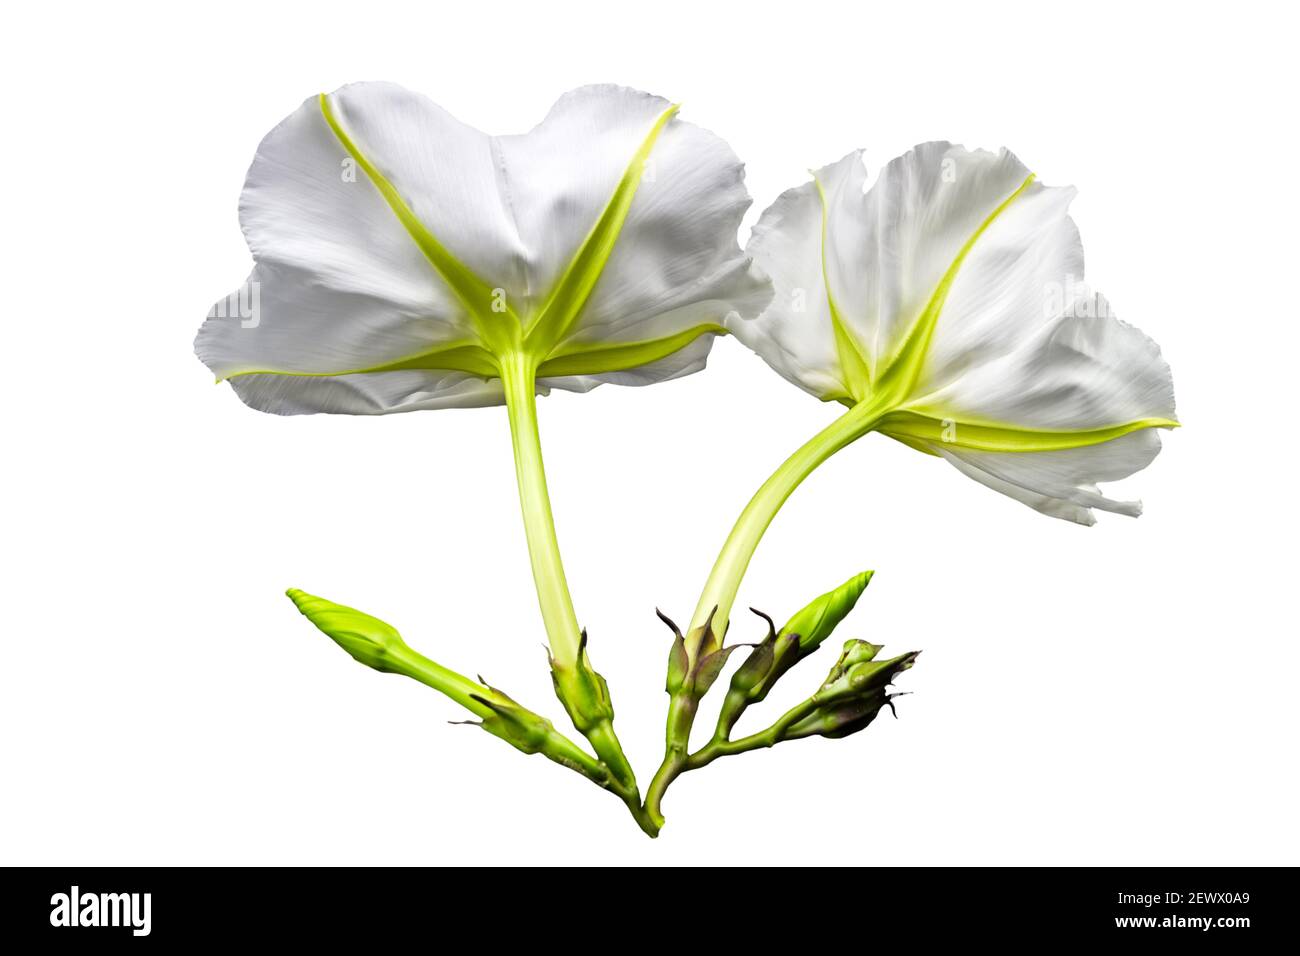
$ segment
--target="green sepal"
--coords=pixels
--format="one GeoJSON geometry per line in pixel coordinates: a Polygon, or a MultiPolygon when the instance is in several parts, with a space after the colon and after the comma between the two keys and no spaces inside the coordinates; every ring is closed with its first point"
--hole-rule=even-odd
{"type": "Polygon", "coordinates": [[[491,714],[478,722],[469,721],[456,723],[475,723],[483,729],[504,740],[525,753],[531,754],[543,751],[554,730],[553,722],[524,708],[503,692],[489,685],[490,695],[472,695],[474,699],[490,710],[491,714]]]}
{"type": "Polygon", "coordinates": [[[722,648],[700,659],[696,666],[692,676],[693,692],[697,699],[702,698],[716,681],[732,652],[742,645],[731,645],[722,648]]]}
{"type": "MultiPolygon", "coordinates": [[[[733,675],[729,689],[741,695],[747,701],[750,695],[770,673],[775,659],[775,646],[778,638],[774,630],[770,629],[766,639],[752,647],[748,656],[733,675]]],[[[797,635],[790,635],[785,639],[797,641],[797,635]]]]}
{"type": "Polygon", "coordinates": [[[578,657],[572,668],[560,668],[553,658],[551,674],[556,693],[575,727],[584,734],[600,724],[612,721],[615,716],[606,680],[591,666],[586,650],[587,636],[585,629],[581,633],[578,657]]]}
{"type": "Polygon", "coordinates": [[[684,685],[690,670],[689,654],[686,649],[684,638],[676,624],[666,615],[660,609],[656,608],[656,615],[674,632],[674,641],[670,648],[665,687],[667,693],[674,695],[678,693],[684,685]]]}
{"type": "MultiPolygon", "coordinates": [[[[798,635],[785,635],[778,637],[771,617],[752,607],[752,612],[764,619],[768,625],[768,635],[758,644],[752,646],[749,654],[733,675],[720,710],[715,738],[726,740],[739,718],[752,701],[762,698],[758,690],[766,683],[769,687],[774,678],[772,674],[777,655],[778,640],[784,645],[790,645],[797,651],[798,635]]],[[[793,655],[789,655],[791,661],[798,659],[793,655]]]]}
{"type": "Polygon", "coordinates": [[[665,687],[670,695],[686,694],[697,701],[704,696],[716,681],[731,654],[739,645],[723,647],[712,627],[713,613],[709,616],[704,625],[692,632],[691,639],[684,638],[676,624],[660,610],[656,608],[656,615],[674,632],[674,641],[670,650],[665,687]],[[687,648],[689,642],[700,648],[693,666],[687,648]]]}
{"type": "Polygon", "coordinates": [[[683,687],[689,672],[689,658],[685,648],[684,638],[679,634],[675,639],[670,650],[666,682],[666,691],[670,694],[675,694],[683,687]]]}

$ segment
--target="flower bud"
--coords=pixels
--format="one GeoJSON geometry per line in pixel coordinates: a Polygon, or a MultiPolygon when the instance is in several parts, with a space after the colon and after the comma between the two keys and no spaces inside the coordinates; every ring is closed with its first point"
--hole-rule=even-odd
{"type": "Polygon", "coordinates": [[[405,670],[393,656],[408,649],[397,630],[382,620],[349,607],[291,588],[286,593],[303,615],[360,663],[383,672],[403,673],[405,670]]]}
{"type": "Polygon", "coordinates": [[[809,653],[828,637],[853,608],[874,575],[874,571],[865,571],[853,577],[835,589],[820,596],[794,615],[781,630],[781,634],[798,634],[800,639],[800,648],[804,655],[809,653]]]}
{"type": "Polygon", "coordinates": [[[897,695],[888,693],[887,688],[899,674],[913,665],[920,652],[911,652],[879,662],[875,659],[882,647],[862,640],[849,640],[820,688],[811,699],[817,708],[792,726],[784,737],[790,739],[813,735],[836,738],[850,735],[866,727],[884,706],[889,705],[892,697],[897,695]]]}
{"type": "MultiPolygon", "coordinates": [[[[794,615],[777,633],[773,634],[769,618],[769,637],[765,644],[770,644],[771,657],[764,673],[754,676],[767,655],[756,650],[746,662],[754,661],[753,671],[742,678],[742,682],[750,682],[745,698],[750,704],[762,701],[779,678],[801,660],[816,650],[853,608],[875,572],[867,571],[856,575],[835,589],[818,597],[794,615]]],[[[733,678],[732,690],[739,690],[733,678]]]]}

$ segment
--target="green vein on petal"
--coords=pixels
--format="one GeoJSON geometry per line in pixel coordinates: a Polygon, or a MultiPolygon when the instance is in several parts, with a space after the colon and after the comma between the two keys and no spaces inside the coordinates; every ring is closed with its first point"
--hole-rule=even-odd
{"type": "Polygon", "coordinates": [[[894,411],[882,419],[876,430],[916,448],[919,441],[989,452],[1043,452],[1065,450],[1104,443],[1145,428],[1179,428],[1178,421],[1159,417],[1141,419],[1103,428],[1080,430],[1036,429],[949,417],[942,418],[911,411],[894,411]]]}
{"type": "Polygon", "coordinates": [[[863,400],[871,392],[872,376],[864,348],[844,322],[832,290],[827,265],[827,254],[829,207],[823,185],[813,171],[814,182],[821,205],[821,255],[822,273],[840,366],[844,374],[848,397],[857,402],[863,400]]]}
{"type": "Polygon", "coordinates": [[[1035,181],[1035,174],[1031,173],[1022,184],[995,208],[965,242],[935,288],[925,308],[910,328],[896,355],[886,363],[885,370],[880,376],[881,390],[887,392],[900,401],[908,395],[918,380],[929,349],[938,320],[951,288],[964,261],[978,240],[993,223],[1035,181]]]}
{"type": "Polygon", "coordinates": [[[640,183],[646,162],[661,132],[680,107],[674,103],[661,114],[648,132],[626,168],[623,176],[601,215],[569,263],[527,331],[526,339],[544,353],[567,334],[584,306],[601,275],[614,249],[640,183]]]}
{"type": "Polygon", "coordinates": [[[508,303],[495,296],[493,289],[454,256],[413,212],[397,190],[358,147],[340,124],[327,95],[323,93],[319,95],[320,108],[325,121],[349,154],[364,171],[423,254],[465,307],[486,342],[495,342],[503,329],[487,326],[483,317],[503,312],[515,322],[500,324],[512,329],[519,328],[518,319],[508,303]]]}
{"type": "Polygon", "coordinates": [[[540,364],[537,373],[539,378],[579,375],[588,375],[619,371],[637,367],[666,358],[688,345],[701,335],[708,334],[726,335],[727,329],[717,324],[703,324],[663,338],[629,343],[614,343],[575,349],[568,353],[557,353],[540,364]]]}
{"type": "Polygon", "coordinates": [[[702,324],[661,339],[622,343],[556,346],[579,316],[614,250],[639,185],[644,166],[662,130],[680,108],[674,103],[658,117],[629,163],[611,199],[553,289],[529,329],[526,343],[518,342],[524,325],[508,303],[502,303],[491,287],[457,259],[417,217],[398,192],[342,128],[326,93],[318,96],[322,115],[339,142],[366,174],[436,272],[446,281],[471,317],[483,344],[459,342],[434,348],[407,357],[376,365],[325,372],[301,372],[278,369],[247,369],[224,376],[218,382],[245,375],[283,375],[305,377],[326,377],[409,370],[457,370],[488,378],[500,376],[498,355],[524,348],[539,358],[538,377],[596,374],[626,370],[666,358],[705,334],[728,334],[721,324],[702,324]],[[502,309],[508,322],[487,324],[483,316],[502,309]]]}
{"type": "Polygon", "coordinates": [[[474,344],[457,343],[432,349],[404,358],[373,366],[326,372],[304,372],[269,369],[254,369],[232,373],[217,381],[248,375],[287,375],[301,377],[330,377],[346,375],[409,370],[442,370],[461,371],[484,377],[496,377],[499,373],[496,360],[490,352],[474,344]]]}

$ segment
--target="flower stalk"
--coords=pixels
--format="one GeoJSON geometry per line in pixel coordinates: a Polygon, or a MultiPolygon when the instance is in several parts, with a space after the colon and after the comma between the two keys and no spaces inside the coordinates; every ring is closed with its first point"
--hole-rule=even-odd
{"type": "MultiPolygon", "coordinates": [[[[737,520],[717,558],[700,596],[691,625],[692,633],[712,614],[719,633],[725,633],[729,615],[744,575],[761,539],[777,513],[798,486],[818,467],[836,453],[871,431],[885,413],[879,404],[868,401],[852,407],[815,435],[795,452],[768,478],[751,499],[737,520]]],[[[693,655],[700,649],[688,644],[687,652],[693,655]]]]}
{"type": "Polygon", "coordinates": [[[536,360],[524,349],[506,352],[500,359],[500,371],[509,417],[520,502],[536,592],[550,648],[552,675],[556,692],[577,729],[589,740],[599,757],[622,787],[636,794],[636,778],[613,728],[613,710],[605,680],[592,668],[586,650],[586,634],[579,628],[562,563],[545,475],[536,410],[536,360]]]}

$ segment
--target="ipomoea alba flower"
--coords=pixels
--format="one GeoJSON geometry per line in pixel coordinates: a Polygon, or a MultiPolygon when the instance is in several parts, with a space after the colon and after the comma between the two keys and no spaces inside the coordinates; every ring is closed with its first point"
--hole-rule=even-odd
{"type": "Polygon", "coordinates": [[[676,118],[677,106],[652,95],[613,86],[582,87],[561,97],[541,124],[524,135],[492,137],[462,124],[424,97],[387,83],[360,83],[309,99],[263,139],[249,171],[240,204],[241,223],[256,264],[246,286],[215,307],[197,337],[197,355],[253,408],[283,414],[318,412],[370,414],[504,402],[499,370],[503,360],[533,366],[539,393],[551,386],[583,392],[602,382],[643,385],[698,371],[729,312],[754,315],[772,294],[736,244],[736,231],[748,202],[741,163],[719,137],[676,118]]]}
{"type": "Polygon", "coordinates": [[[1074,189],[1046,187],[1008,150],[995,153],[938,142],[920,145],[887,165],[869,192],[859,151],[814,173],[814,181],[784,193],[762,216],[746,249],[774,280],[776,296],[759,319],[733,321],[731,330],[787,379],[822,399],[871,408],[874,428],[924,452],[941,456],[973,479],[1047,514],[1091,525],[1093,507],[1136,516],[1141,505],[1104,498],[1095,483],[1123,478],[1148,465],[1161,447],[1155,428],[1176,426],[1171,374],[1154,341],[1111,316],[1105,299],[1084,290],[1082,244],[1067,211],[1074,189]]]}

